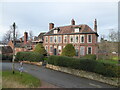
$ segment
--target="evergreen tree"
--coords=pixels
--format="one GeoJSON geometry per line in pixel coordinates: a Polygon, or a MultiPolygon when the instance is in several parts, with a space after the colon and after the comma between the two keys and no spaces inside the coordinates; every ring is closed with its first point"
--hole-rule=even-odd
{"type": "Polygon", "coordinates": [[[38,43],[35,48],[34,51],[35,52],[37,52],[43,55],[47,55],[47,53],[44,47],[41,43],[38,43]]]}
{"type": "Polygon", "coordinates": [[[63,50],[62,51],[61,57],[62,56],[67,56],[71,57],[75,56],[76,53],[75,50],[74,46],[71,44],[67,44],[63,50]]]}

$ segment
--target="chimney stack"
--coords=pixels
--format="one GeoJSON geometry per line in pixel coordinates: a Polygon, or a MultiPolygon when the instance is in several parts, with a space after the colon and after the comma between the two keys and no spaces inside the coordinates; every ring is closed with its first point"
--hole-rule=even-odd
{"type": "Polygon", "coordinates": [[[94,25],[94,31],[97,32],[97,20],[95,18],[94,25]]]}
{"type": "Polygon", "coordinates": [[[75,25],[75,20],[73,18],[71,21],[71,25],[75,25]]]}
{"type": "Polygon", "coordinates": [[[54,23],[49,23],[49,30],[50,30],[54,28],[54,23]]]}
{"type": "Polygon", "coordinates": [[[28,38],[28,33],[26,32],[24,32],[24,44],[27,44],[28,38]]]}

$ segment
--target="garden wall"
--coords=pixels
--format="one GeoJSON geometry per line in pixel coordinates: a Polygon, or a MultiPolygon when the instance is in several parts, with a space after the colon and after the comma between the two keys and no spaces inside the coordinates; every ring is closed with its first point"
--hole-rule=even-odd
{"type": "Polygon", "coordinates": [[[64,67],[56,66],[55,66],[51,64],[47,64],[46,67],[47,68],[53,69],[54,70],[63,72],[78,76],[90,79],[98,81],[112,85],[117,86],[118,86],[118,78],[115,78],[105,77],[101,75],[91,72],[89,72],[81,70],[72,69],[64,67]]]}

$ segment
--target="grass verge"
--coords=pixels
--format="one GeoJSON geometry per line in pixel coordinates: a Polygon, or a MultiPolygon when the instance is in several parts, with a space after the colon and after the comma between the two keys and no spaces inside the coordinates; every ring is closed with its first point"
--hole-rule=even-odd
{"type": "Polygon", "coordinates": [[[21,77],[20,73],[17,71],[15,71],[15,74],[12,74],[12,71],[3,71],[2,74],[2,88],[37,88],[41,86],[41,84],[40,80],[35,77],[34,77],[31,75],[27,73],[23,72],[21,77]]]}

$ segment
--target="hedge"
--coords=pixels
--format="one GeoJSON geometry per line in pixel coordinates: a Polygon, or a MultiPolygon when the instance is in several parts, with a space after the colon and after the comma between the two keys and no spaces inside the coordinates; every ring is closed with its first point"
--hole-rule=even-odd
{"type": "Polygon", "coordinates": [[[13,57],[13,55],[7,55],[1,54],[0,57],[3,61],[6,60],[12,61],[13,57]]]}
{"type": "Polygon", "coordinates": [[[37,62],[42,61],[44,60],[44,56],[36,52],[18,52],[15,57],[15,60],[18,61],[33,61],[37,62]]]}
{"type": "Polygon", "coordinates": [[[118,75],[118,66],[113,64],[106,63],[95,61],[97,60],[86,59],[74,58],[63,56],[50,56],[47,61],[48,61],[48,64],[50,64],[58,66],[66,67],[74,69],[83,70],[91,72],[94,72],[105,76],[112,77],[118,77],[119,73],[118,75]]]}

